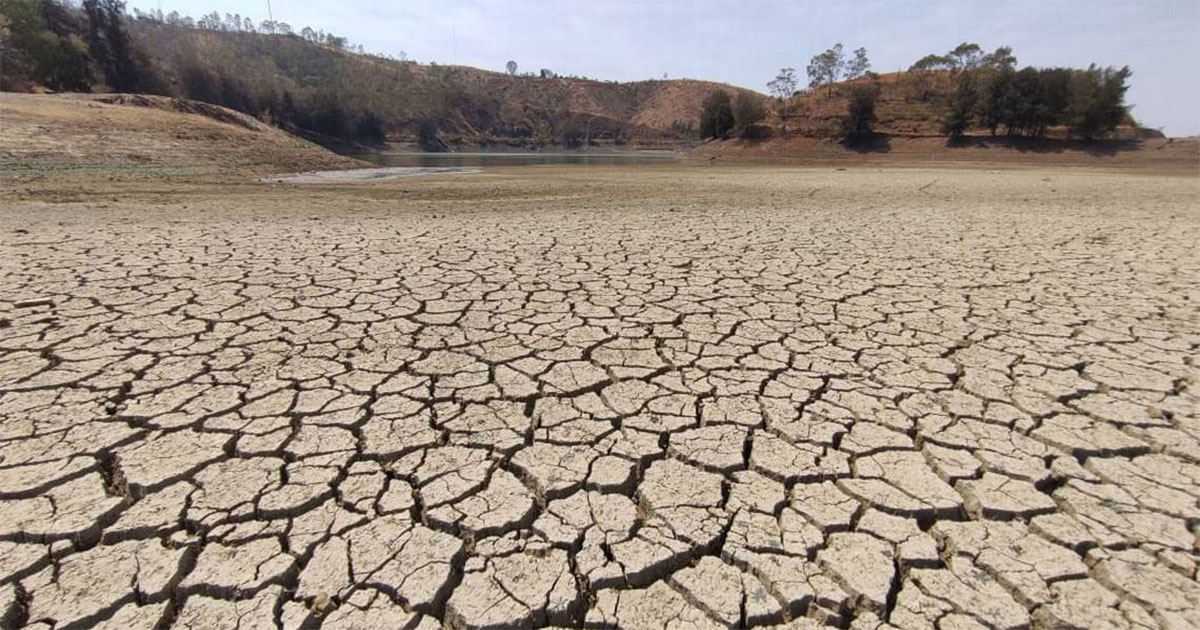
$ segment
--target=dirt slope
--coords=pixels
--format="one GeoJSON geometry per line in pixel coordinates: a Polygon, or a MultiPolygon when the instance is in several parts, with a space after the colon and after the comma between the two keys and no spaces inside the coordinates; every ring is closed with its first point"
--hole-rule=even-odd
{"type": "Polygon", "coordinates": [[[208,104],[156,96],[126,95],[41,95],[0,93],[0,174],[6,177],[28,175],[105,174],[115,176],[147,174],[164,175],[190,175],[216,173],[238,173],[253,174],[352,167],[359,162],[335,154],[240,113],[208,104]]]}

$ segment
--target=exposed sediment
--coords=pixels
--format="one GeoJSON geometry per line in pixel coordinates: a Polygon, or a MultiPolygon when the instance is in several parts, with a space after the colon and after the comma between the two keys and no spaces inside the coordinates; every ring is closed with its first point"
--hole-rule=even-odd
{"type": "Polygon", "coordinates": [[[1179,628],[1200,626],[1197,539],[1200,522],[1200,422],[1196,399],[1200,204],[1194,180],[1067,173],[728,171],[692,168],[675,171],[545,170],[548,189],[473,176],[325,189],[279,187],[238,198],[193,190],[154,209],[9,200],[0,227],[0,626],[39,628],[787,627],[792,628],[1179,628]]]}

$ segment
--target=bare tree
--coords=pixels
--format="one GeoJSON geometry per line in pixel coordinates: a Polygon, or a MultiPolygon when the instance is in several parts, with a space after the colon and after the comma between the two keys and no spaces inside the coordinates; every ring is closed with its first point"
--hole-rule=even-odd
{"type": "Polygon", "coordinates": [[[778,114],[780,118],[784,135],[787,131],[786,126],[787,118],[790,112],[790,102],[798,87],[798,81],[793,68],[788,67],[781,69],[778,75],[767,84],[772,95],[776,97],[776,103],[778,114]]]}
{"type": "Polygon", "coordinates": [[[866,50],[863,46],[854,51],[854,57],[847,63],[846,70],[846,80],[853,80],[865,76],[870,69],[871,65],[866,53],[866,50]]]}
{"type": "Polygon", "coordinates": [[[933,92],[934,82],[939,73],[947,72],[953,68],[954,62],[950,56],[930,54],[916,61],[908,70],[907,74],[915,92],[921,101],[927,101],[933,92]]]}
{"type": "Polygon", "coordinates": [[[807,69],[807,73],[810,80],[810,87],[817,88],[823,85],[827,87],[828,95],[832,96],[832,86],[841,76],[845,66],[843,47],[841,43],[837,43],[831,48],[813,57],[807,69]]]}

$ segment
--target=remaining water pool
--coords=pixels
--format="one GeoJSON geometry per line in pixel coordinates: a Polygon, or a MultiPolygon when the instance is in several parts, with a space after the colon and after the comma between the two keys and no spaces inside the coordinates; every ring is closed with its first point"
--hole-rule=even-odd
{"type": "Polygon", "coordinates": [[[475,173],[482,172],[477,168],[452,166],[432,167],[399,166],[395,167],[365,168],[344,170],[318,171],[264,177],[259,181],[274,183],[326,183],[379,180],[426,175],[446,175],[475,173]]]}
{"type": "Polygon", "coordinates": [[[512,153],[489,152],[437,153],[413,152],[391,152],[353,155],[359,159],[385,166],[400,167],[434,167],[457,166],[473,167],[576,164],[583,165],[599,165],[653,163],[666,163],[678,160],[678,154],[671,151],[626,151],[599,153],[567,152],[534,152],[512,153]]]}

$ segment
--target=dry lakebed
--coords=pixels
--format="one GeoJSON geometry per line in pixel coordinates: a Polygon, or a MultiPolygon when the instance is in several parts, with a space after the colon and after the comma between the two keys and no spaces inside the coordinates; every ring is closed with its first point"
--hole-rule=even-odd
{"type": "Polygon", "coordinates": [[[115,178],[70,174],[9,180],[0,196],[0,621],[5,628],[584,628],[1129,629],[1200,628],[1200,421],[1196,386],[1200,322],[1200,177],[1044,169],[717,166],[690,164],[501,167],[447,176],[293,184],[218,177],[115,178]]]}

